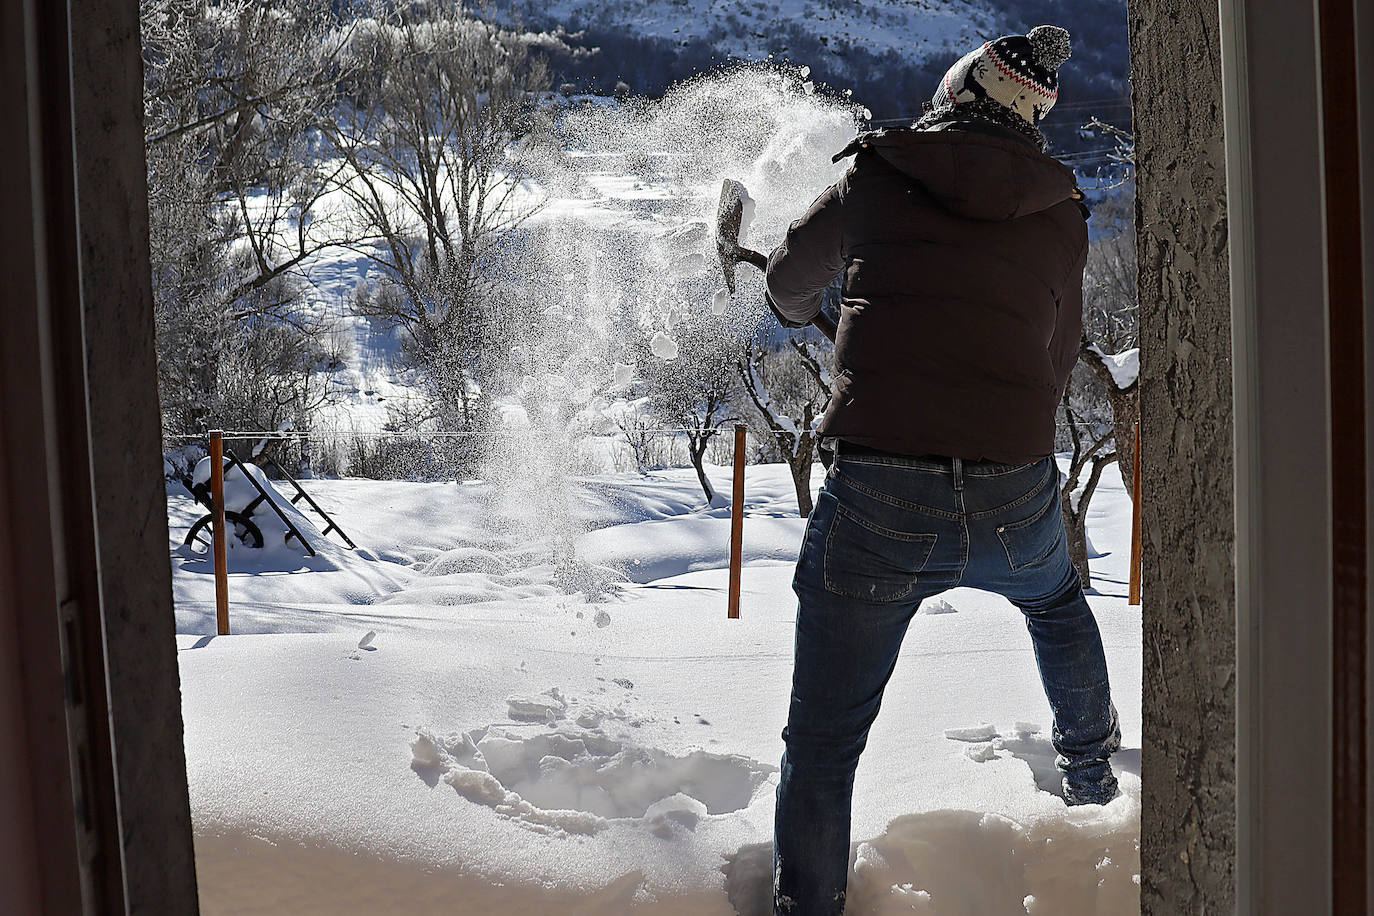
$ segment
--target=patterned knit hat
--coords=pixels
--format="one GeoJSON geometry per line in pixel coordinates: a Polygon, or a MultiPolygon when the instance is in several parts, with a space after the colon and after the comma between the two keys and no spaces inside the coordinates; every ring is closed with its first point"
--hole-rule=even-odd
{"type": "MultiPolygon", "coordinates": [[[[1070,35],[1065,29],[1049,25],[1039,25],[1024,36],[1007,36],[985,43],[956,62],[946,73],[932,99],[932,107],[937,112],[980,100],[989,100],[1015,113],[1031,127],[1038,127],[1039,121],[1055,104],[1058,94],[1057,69],[1070,57],[1070,35]]],[[[990,107],[984,102],[971,106],[976,109],[990,107]]]]}

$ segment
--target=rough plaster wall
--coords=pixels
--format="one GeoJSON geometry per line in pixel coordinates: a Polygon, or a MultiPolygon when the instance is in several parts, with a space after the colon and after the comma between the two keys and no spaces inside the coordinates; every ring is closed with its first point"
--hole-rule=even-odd
{"type": "Polygon", "coordinates": [[[1218,13],[1216,0],[1130,0],[1129,19],[1138,178],[1137,213],[1142,362],[1144,713],[1142,848],[1142,912],[1151,914],[1218,913],[1234,911],[1235,813],[1235,643],[1231,341],[1218,13]]]}
{"type": "Polygon", "coordinates": [[[156,393],[152,303],[147,252],[147,209],[142,127],[142,75],[137,0],[84,0],[71,4],[75,134],[77,153],[84,314],[103,605],[106,618],[111,710],[114,724],[129,913],[194,914],[197,904],[176,653],[160,443],[160,415],[156,393]]]}

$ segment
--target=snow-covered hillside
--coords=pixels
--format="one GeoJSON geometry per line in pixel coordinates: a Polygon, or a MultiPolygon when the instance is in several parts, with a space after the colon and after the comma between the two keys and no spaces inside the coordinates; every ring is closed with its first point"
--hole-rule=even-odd
{"type": "Polygon", "coordinates": [[[641,35],[672,40],[709,42],[721,55],[753,60],[770,54],[780,26],[786,22],[826,46],[833,42],[838,50],[860,43],[876,54],[889,49],[915,59],[973,43],[994,26],[986,5],[966,0],[816,0],[772,0],[766,3],[743,0],[558,0],[546,3],[527,0],[512,4],[533,22],[557,22],[577,26],[629,27],[641,35]]]}
{"type": "Polygon", "coordinates": [[[542,30],[555,30],[574,52],[552,54],[553,73],[577,86],[609,93],[616,83],[625,80],[634,94],[657,96],[674,83],[732,61],[776,60],[813,68],[818,80],[838,90],[849,90],[879,118],[909,118],[918,113],[948,65],[978,43],[1007,34],[1020,34],[1040,23],[1062,24],[1074,35],[1074,55],[1060,72],[1063,109],[1045,125],[1060,150],[1079,153],[1101,145],[1099,138],[1081,137],[1076,129],[1093,114],[1122,125],[1129,124],[1128,47],[1124,0],[767,0],[757,3],[740,0],[584,0],[502,0],[491,8],[496,15],[542,30]]]}
{"type": "MultiPolygon", "coordinates": [[[[589,529],[560,568],[548,565],[541,545],[517,534],[490,484],[307,480],[306,486],[361,546],[353,552],[317,535],[321,555],[310,560],[284,547],[230,554],[231,637],[214,636],[213,576],[205,560],[174,550],[179,653],[198,876],[205,914],[381,914],[424,911],[463,914],[761,914],[769,911],[771,821],[789,684],[795,601],[788,584],[803,529],[784,466],[748,469],[742,619],[726,620],[728,510],[704,508],[691,470],[575,481],[574,512],[589,529]]],[[[1059,793],[1048,732],[1051,722],[1020,613],[999,597],[963,588],[948,593],[917,615],[857,776],[850,912],[1081,916],[1138,912],[1141,617],[1125,600],[1130,504],[1113,475],[1107,475],[1089,521],[1098,591],[1089,597],[1102,629],[1127,748],[1114,758],[1125,794],[1105,807],[1066,808],[1059,793]]],[[[174,491],[169,498],[174,543],[199,511],[174,491]]],[[[717,488],[728,489],[728,468],[712,468],[717,488]]]]}

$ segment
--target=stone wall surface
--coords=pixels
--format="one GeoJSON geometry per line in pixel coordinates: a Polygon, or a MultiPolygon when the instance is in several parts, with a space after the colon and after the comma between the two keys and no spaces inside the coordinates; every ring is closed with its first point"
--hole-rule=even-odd
{"type": "Polygon", "coordinates": [[[1224,913],[1235,909],[1235,645],[1232,369],[1226,195],[1218,5],[1204,0],[1130,0],[1129,15],[1138,188],[1137,207],[1140,319],[1143,498],[1144,706],[1142,850],[1142,912],[1147,914],[1224,913]]]}

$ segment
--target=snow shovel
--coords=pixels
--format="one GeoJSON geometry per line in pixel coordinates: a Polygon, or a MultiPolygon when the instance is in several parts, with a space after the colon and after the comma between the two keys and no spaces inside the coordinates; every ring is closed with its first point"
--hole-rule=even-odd
{"type": "MultiPolygon", "coordinates": [[[[742,182],[728,178],[723,181],[719,202],[716,225],[717,252],[720,259],[728,293],[733,296],[735,289],[735,268],[739,262],[748,262],[763,271],[767,268],[767,257],[761,253],[739,246],[739,239],[746,201],[753,204],[742,182]]],[[[826,314],[822,311],[811,320],[811,324],[821,331],[833,343],[836,338],[836,326],[826,314]]]]}

